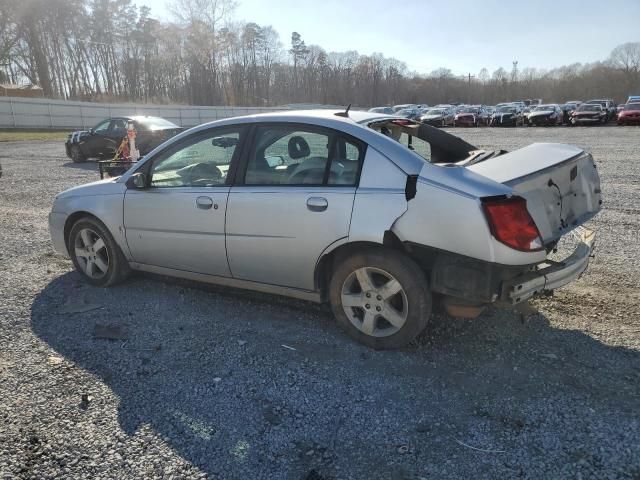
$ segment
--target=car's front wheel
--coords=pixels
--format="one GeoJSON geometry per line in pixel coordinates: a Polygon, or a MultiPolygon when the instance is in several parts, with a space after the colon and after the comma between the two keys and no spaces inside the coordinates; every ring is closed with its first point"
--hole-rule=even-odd
{"type": "Polygon", "coordinates": [[[122,252],[110,233],[102,223],[91,217],[83,217],[72,226],[68,239],[68,250],[73,263],[79,274],[89,283],[95,286],[106,287],[119,283],[127,277],[130,271],[128,263],[122,252]]]}
{"type": "Polygon", "coordinates": [[[75,163],[80,163],[86,161],[86,157],[82,152],[79,146],[77,145],[72,145],[70,149],[70,153],[72,161],[75,163]]]}
{"type": "Polygon", "coordinates": [[[432,300],[425,274],[415,262],[399,251],[381,249],[368,249],[348,257],[339,264],[333,273],[329,288],[329,295],[332,309],[341,327],[354,339],[370,347],[377,349],[391,349],[403,347],[412,340],[424,329],[431,314],[432,300]]]}

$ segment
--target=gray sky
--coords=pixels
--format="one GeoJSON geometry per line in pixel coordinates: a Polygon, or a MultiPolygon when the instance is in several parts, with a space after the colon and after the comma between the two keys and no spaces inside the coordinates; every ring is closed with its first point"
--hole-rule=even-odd
{"type": "MultiPolygon", "coordinates": [[[[356,50],[364,55],[379,52],[405,62],[410,69],[425,73],[440,67],[448,68],[457,74],[476,73],[484,66],[491,72],[501,66],[510,71],[513,60],[518,60],[520,69],[527,67],[550,68],[577,62],[584,63],[605,59],[616,45],[631,41],[640,41],[640,0],[406,0],[399,2],[384,0],[239,0],[235,16],[237,21],[252,21],[261,25],[271,25],[278,31],[285,46],[289,46],[291,31],[298,31],[307,44],[316,44],[328,51],[356,50]]],[[[147,4],[158,17],[167,18],[166,0],[133,0],[139,4],[147,4]]]]}

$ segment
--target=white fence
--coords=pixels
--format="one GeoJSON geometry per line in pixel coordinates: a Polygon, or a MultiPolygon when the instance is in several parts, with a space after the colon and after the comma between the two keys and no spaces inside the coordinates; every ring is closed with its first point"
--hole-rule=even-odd
{"type": "Polygon", "coordinates": [[[174,105],[115,104],[53,100],[40,98],[34,99],[11,97],[0,97],[0,128],[26,128],[63,129],[88,128],[96,125],[99,121],[110,117],[136,115],[149,115],[162,117],[184,127],[190,127],[214,120],[236,116],[283,110],[287,107],[262,108],[258,107],[233,107],[211,106],[207,107],[174,105]]]}

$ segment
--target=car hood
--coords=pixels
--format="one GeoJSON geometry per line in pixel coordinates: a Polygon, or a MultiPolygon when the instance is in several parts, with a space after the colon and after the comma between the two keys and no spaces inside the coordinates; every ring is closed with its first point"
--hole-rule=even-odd
{"type": "Polygon", "coordinates": [[[546,110],[542,111],[529,112],[529,117],[534,116],[544,116],[553,114],[555,112],[551,110],[546,110]]]}
{"type": "Polygon", "coordinates": [[[77,130],[68,134],[68,139],[72,141],[77,140],[90,134],[88,130],[77,130]]]}
{"type": "Polygon", "coordinates": [[[126,187],[123,183],[118,183],[116,178],[110,178],[89,183],[73,187],[62,192],[57,195],[55,199],[60,199],[75,196],[87,196],[108,195],[119,194],[123,193],[126,187]]]}
{"type": "Polygon", "coordinates": [[[441,114],[435,115],[431,114],[433,115],[423,115],[421,118],[425,120],[439,119],[445,117],[445,115],[441,114]]]}

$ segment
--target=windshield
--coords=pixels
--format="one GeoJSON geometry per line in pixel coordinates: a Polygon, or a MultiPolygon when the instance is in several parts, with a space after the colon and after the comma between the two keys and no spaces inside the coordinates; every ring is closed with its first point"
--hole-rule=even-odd
{"type": "Polygon", "coordinates": [[[593,104],[589,104],[587,105],[583,105],[579,107],[577,111],[582,111],[597,112],[602,110],[602,106],[593,104]]]}
{"type": "Polygon", "coordinates": [[[496,112],[499,113],[514,113],[516,112],[516,108],[511,106],[501,106],[497,108],[496,112]]]}
{"type": "Polygon", "coordinates": [[[149,129],[170,128],[179,128],[178,126],[171,122],[163,118],[157,117],[138,117],[134,119],[140,124],[145,127],[149,129]]]}
{"type": "Polygon", "coordinates": [[[466,107],[461,110],[461,113],[471,113],[476,114],[480,112],[480,109],[475,107],[466,107]]]}
{"type": "Polygon", "coordinates": [[[535,111],[547,111],[554,110],[554,107],[551,105],[543,105],[536,107],[535,111]]]}
{"type": "Polygon", "coordinates": [[[430,109],[432,110],[428,110],[426,114],[429,115],[441,115],[445,114],[445,111],[440,109],[430,109]]]}
{"type": "Polygon", "coordinates": [[[633,110],[640,110],[640,103],[635,103],[631,104],[627,104],[624,106],[624,110],[626,111],[633,110]]]}

